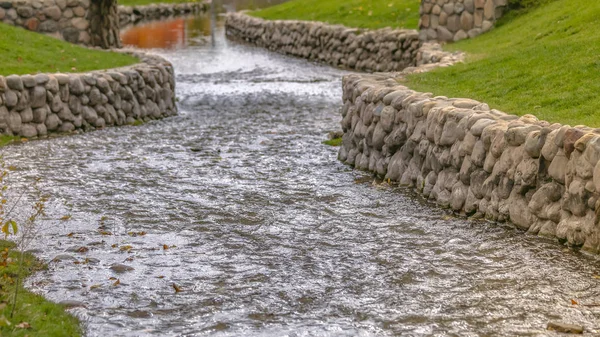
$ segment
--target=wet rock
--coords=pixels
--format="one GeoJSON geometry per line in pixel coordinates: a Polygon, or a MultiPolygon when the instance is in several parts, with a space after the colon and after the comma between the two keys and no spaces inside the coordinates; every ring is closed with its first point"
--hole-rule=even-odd
{"type": "Polygon", "coordinates": [[[128,311],[127,316],[134,318],[149,318],[153,317],[153,314],[151,312],[143,310],[135,310],[130,312],[129,313],[128,311]]]}
{"type": "Polygon", "coordinates": [[[83,308],[87,308],[86,304],[84,302],[73,300],[64,300],[59,302],[59,304],[63,306],[66,309],[79,308],[77,307],[83,308]]]}
{"type": "Polygon", "coordinates": [[[113,272],[118,273],[123,273],[131,271],[135,270],[134,269],[133,267],[122,264],[117,263],[112,265],[111,266],[110,268],[113,272]]]}
{"type": "Polygon", "coordinates": [[[583,334],[584,330],[584,327],[582,326],[570,324],[559,322],[549,322],[547,326],[547,330],[551,331],[555,331],[563,333],[578,334],[583,334]]]}
{"type": "Polygon", "coordinates": [[[52,259],[52,261],[56,262],[63,261],[73,261],[77,260],[74,256],[67,254],[59,254],[52,259]]]}
{"type": "Polygon", "coordinates": [[[30,124],[26,124],[21,127],[20,135],[23,137],[27,138],[31,138],[36,137],[38,133],[36,128],[35,126],[30,124]]]}
{"type": "Polygon", "coordinates": [[[61,122],[59,118],[56,114],[49,114],[46,119],[45,124],[48,131],[52,131],[57,130],[61,122]]]}

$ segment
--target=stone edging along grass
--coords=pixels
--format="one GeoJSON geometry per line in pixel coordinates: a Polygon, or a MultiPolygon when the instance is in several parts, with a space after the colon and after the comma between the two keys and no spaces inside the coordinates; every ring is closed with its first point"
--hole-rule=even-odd
{"type": "Polygon", "coordinates": [[[171,64],[160,57],[139,52],[127,52],[141,59],[140,63],[121,68],[77,74],[49,74],[0,76],[0,129],[2,134],[29,138],[38,136],[42,137],[53,132],[67,132],[92,130],[109,126],[123,125],[165,117],[177,114],[177,108],[175,102],[175,85],[174,70],[171,64]]]}
{"type": "Polygon", "coordinates": [[[600,211],[600,130],[582,126],[573,127],[539,120],[533,115],[515,116],[490,108],[487,104],[469,99],[453,99],[414,91],[400,84],[399,79],[408,74],[423,72],[442,66],[449,66],[462,60],[462,55],[444,52],[437,44],[416,44],[406,51],[414,59],[389,65],[394,56],[375,48],[393,42],[394,31],[384,30],[380,38],[369,38],[349,48],[359,36],[355,30],[318,23],[291,21],[266,21],[239,14],[230,14],[227,21],[227,35],[284,53],[323,61],[336,66],[362,70],[392,70],[401,64],[409,66],[399,73],[356,74],[343,77],[343,140],[339,155],[340,160],[359,169],[366,170],[404,186],[414,187],[426,197],[453,211],[497,221],[509,221],[532,234],[554,238],[571,246],[600,254],[600,230],[598,226],[600,211]],[[362,63],[353,64],[344,50],[356,57],[362,63]],[[302,46],[294,49],[293,45],[298,43],[302,46]]]}
{"type": "Polygon", "coordinates": [[[339,25],[329,25],[321,22],[281,20],[271,21],[250,16],[241,12],[227,14],[226,27],[227,37],[251,43],[281,53],[326,63],[336,67],[370,72],[389,71],[401,71],[407,68],[419,66],[420,71],[434,67],[448,66],[462,60],[464,55],[460,52],[450,53],[443,51],[440,45],[436,43],[423,43],[419,41],[417,30],[389,29],[368,30],[351,28],[339,25]]]}
{"type": "MultiPolygon", "coordinates": [[[[344,133],[339,155],[340,160],[356,168],[369,171],[404,186],[415,188],[426,197],[453,211],[497,221],[508,221],[532,234],[553,238],[574,247],[580,247],[592,253],[600,253],[600,230],[598,226],[600,209],[600,130],[582,126],[573,127],[541,121],[531,114],[520,117],[489,108],[487,104],[468,99],[455,99],[417,92],[399,84],[397,74],[356,75],[344,76],[343,91],[342,126],[344,133]]],[[[405,71],[401,75],[428,70],[414,67],[405,71]]]]}
{"type": "Polygon", "coordinates": [[[318,61],[324,62],[336,67],[366,71],[397,71],[417,64],[417,55],[420,45],[418,32],[414,30],[392,29],[366,30],[351,28],[339,25],[330,25],[319,22],[277,20],[273,21],[252,17],[243,13],[229,13],[226,19],[226,32],[228,37],[244,41],[279,52],[318,61]]]}

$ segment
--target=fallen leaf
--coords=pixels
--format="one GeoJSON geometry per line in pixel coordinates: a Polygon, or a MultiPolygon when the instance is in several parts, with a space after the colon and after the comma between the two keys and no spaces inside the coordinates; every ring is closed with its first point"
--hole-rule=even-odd
{"type": "Polygon", "coordinates": [[[130,245],[123,245],[125,246],[121,246],[119,250],[122,251],[130,251],[133,247],[130,245]]]}
{"type": "Polygon", "coordinates": [[[165,244],[163,244],[163,249],[165,250],[169,249],[169,246],[165,244]]]}
{"type": "Polygon", "coordinates": [[[79,253],[84,253],[89,251],[89,248],[83,246],[81,247],[80,247],[75,251],[79,253]]]}
{"type": "Polygon", "coordinates": [[[90,285],[90,290],[96,289],[101,287],[101,285],[99,284],[95,284],[91,286],[90,285]]]}
{"type": "Polygon", "coordinates": [[[113,286],[118,286],[120,283],[120,279],[117,279],[113,284],[113,286]]]}
{"type": "Polygon", "coordinates": [[[161,275],[159,276],[157,276],[157,278],[162,279],[166,276],[161,275]]]}
{"type": "Polygon", "coordinates": [[[100,231],[100,234],[106,236],[114,235],[109,231],[100,231]]]}
{"type": "Polygon", "coordinates": [[[67,237],[73,237],[74,235],[74,233],[72,232],[68,234],[67,233],[67,237]]]}
{"type": "Polygon", "coordinates": [[[571,299],[571,304],[574,305],[579,305],[579,303],[575,300],[571,299]]]}
{"type": "Polygon", "coordinates": [[[174,289],[176,293],[177,293],[181,292],[181,288],[177,285],[174,283],[173,282],[172,286],[174,289]]]}

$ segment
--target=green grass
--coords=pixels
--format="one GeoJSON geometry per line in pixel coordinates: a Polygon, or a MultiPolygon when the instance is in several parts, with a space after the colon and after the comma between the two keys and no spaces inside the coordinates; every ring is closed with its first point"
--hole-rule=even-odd
{"type": "Polygon", "coordinates": [[[122,54],[89,49],[74,45],[57,39],[4,24],[0,24],[0,75],[23,74],[33,74],[41,72],[81,72],[125,66],[139,62],[136,58],[122,54]]]}
{"type": "MultiPolygon", "coordinates": [[[[42,336],[46,337],[81,336],[82,332],[77,319],[67,313],[61,305],[47,301],[42,296],[29,292],[19,285],[19,292],[17,304],[14,316],[10,317],[16,278],[18,271],[18,253],[12,250],[15,244],[0,239],[0,336],[42,336]],[[17,327],[24,322],[28,323],[29,328],[17,327]]],[[[36,271],[41,270],[46,267],[30,254],[26,254],[23,265],[23,276],[25,277],[36,271]]]]}
{"type": "Polygon", "coordinates": [[[342,138],[333,138],[335,139],[326,140],[322,142],[324,144],[330,146],[336,147],[341,146],[342,142],[342,138]]]}
{"type": "Polygon", "coordinates": [[[16,141],[20,138],[19,137],[6,135],[0,135],[0,147],[7,145],[16,141]]]}
{"type": "Polygon", "coordinates": [[[556,0],[517,17],[513,16],[503,20],[501,26],[475,39],[462,41],[445,47],[451,51],[462,50],[468,53],[466,63],[434,71],[430,73],[409,76],[406,83],[413,89],[451,97],[468,97],[488,103],[491,107],[516,115],[533,114],[544,120],[574,125],[583,124],[600,128],[600,2],[581,0],[556,0]]]}
{"type": "Polygon", "coordinates": [[[120,5],[129,6],[143,6],[153,4],[157,4],[166,3],[170,4],[177,3],[182,3],[199,2],[202,0],[118,0],[118,4],[120,5]]]}
{"type": "Polygon", "coordinates": [[[350,27],[373,29],[388,27],[417,29],[419,19],[419,0],[302,0],[293,0],[285,3],[250,13],[253,16],[271,20],[291,20],[320,21],[332,24],[340,24],[350,27]]]}

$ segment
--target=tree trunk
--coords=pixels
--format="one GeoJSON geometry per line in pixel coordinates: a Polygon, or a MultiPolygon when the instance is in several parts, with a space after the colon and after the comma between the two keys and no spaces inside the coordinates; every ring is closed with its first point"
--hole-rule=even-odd
{"type": "Polygon", "coordinates": [[[90,23],[89,33],[91,38],[91,45],[103,48],[103,49],[118,48],[122,47],[120,37],[119,20],[118,9],[116,0],[92,0],[88,18],[90,23]]]}

